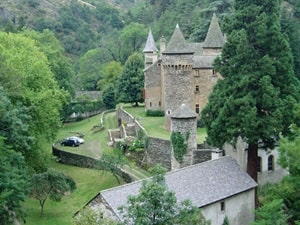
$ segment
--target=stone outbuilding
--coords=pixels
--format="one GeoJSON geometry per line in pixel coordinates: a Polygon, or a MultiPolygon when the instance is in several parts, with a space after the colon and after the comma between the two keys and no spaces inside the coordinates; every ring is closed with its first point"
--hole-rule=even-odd
{"type": "MultiPolygon", "coordinates": [[[[255,203],[254,199],[255,189],[257,185],[255,181],[246,173],[232,157],[227,156],[219,159],[208,161],[169,172],[165,176],[166,184],[169,190],[174,192],[178,202],[182,202],[183,200],[190,199],[193,205],[201,208],[203,214],[206,219],[211,221],[211,224],[222,224],[226,215],[229,220],[229,224],[234,225],[249,225],[254,219],[254,209],[255,203]]],[[[95,210],[103,210],[104,214],[116,219],[121,220],[118,208],[127,204],[128,195],[137,195],[142,184],[142,180],[137,182],[131,183],[106,190],[100,192],[88,205],[95,210]]]]}

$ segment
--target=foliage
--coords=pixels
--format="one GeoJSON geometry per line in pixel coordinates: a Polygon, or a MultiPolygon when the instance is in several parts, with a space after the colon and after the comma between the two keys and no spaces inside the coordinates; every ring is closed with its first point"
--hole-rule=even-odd
{"type": "Polygon", "coordinates": [[[28,186],[27,182],[26,169],[24,158],[21,154],[14,151],[4,144],[3,138],[0,135],[0,220],[2,225],[11,224],[15,218],[20,219],[24,219],[24,213],[22,209],[21,204],[25,199],[27,192],[28,186]]]}
{"type": "Polygon", "coordinates": [[[159,117],[163,117],[165,114],[163,110],[149,110],[149,108],[146,112],[146,116],[159,117]]]}
{"type": "Polygon", "coordinates": [[[38,174],[34,174],[31,179],[31,185],[30,196],[38,200],[40,205],[41,209],[40,215],[43,216],[44,205],[46,201],[49,197],[50,200],[56,201],[60,201],[64,195],[68,192],[73,191],[76,189],[76,185],[73,179],[62,172],[54,170],[55,169],[48,169],[46,172],[38,174]]]}
{"type": "Polygon", "coordinates": [[[64,55],[65,51],[58,40],[55,36],[53,32],[49,30],[43,30],[42,32],[38,32],[26,30],[21,33],[25,36],[37,41],[36,44],[40,49],[46,56],[48,60],[50,68],[57,82],[60,89],[67,90],[72,97],[75,93],[73,84],[74,74],[74,70],[72,66],[71,61],[64,55]]]}
{"type": "Polygon", "coordinates": [[[144,84],[144,77],[143,73],[144,63],[142,58],[140,54],[136,53],[134,53],[134,54],[130,56],[126,62],[125,67],[121,76],[118,82],[117,93],[117,97],[120,102],[127,103],[135,103],[136,107],[138,104],[138,102],[143,102],[142,92],[144,84]]]}
{"type": "Polygon", "coordinates": [[[134,152],[139,152],[144,151],[144,144],[143,140],[141,140],[131,136],[127,136],[120,144],[120,148],[124,153],[128,150],[134,152]]]}
{"type": "Polygon", "coordinates": [[[108,218],[103,218],[103,214],[102,212],[98,212],[93,209],[89,207],[87,207],[82,210],[75,216],[73,221],[73,225],[116,225],[118,224],[114,221],[108,218]]]}
{"type": "Polygon", "coordinates": [[[105,104],[106,109],[115,109],[116,105],[115,98],[114,88],[112,84],[108,85],[106,88],[106,90],[105,88],[102,95],[104,106],[105,104]]]}
{"type": "Polygon", "coordinates": [[[129,196],[127,201],[127,205],[119,207],[119,210],[122,217],[124,224],[142,225],[153,224],[161,224],[168,225],[170,224],[177,225],[190,224],[188,225],[197,224],[209,224],[204,218],[201,213],[199,209],[191,204],[191,202],[187,200],[178,204],[176,197],[174,193],[168,190],[163,175],[159,174],[154,176],[151,180],[144,180],[137,196],[129,196]]]}
{"type": "Polygon", "coordinates": [[[285,204],[291,216],[292,221],[300,220],[300,200],[299,196],[300,184],[299,180],[300,176],[300,153],[299,149],[300,139],[300,127],[299,129],[300,121],[300,107],[298,106],[296,112],[295,110],[296,119],[295,123],[291,127],[291,131],[292,135],[288,138],[282,138],[280,141],[279,151],[280,153],[279,163],[285,168],[289,170],[289,174],[282,180],[278,186],[274,188],[275,196],[278,198],[283,198],[285,204]]]}
{"type": "Polygon", "coordinates": [[[42,150],[39,141],[49,140],[53,140],[60,124],[60,113],[62,106],[66,99],[67,95],[65,91],[60,89],[49,66],[49,62],[46,57],[37,46],[35,41],[21,34],[5,33],[0,33],[0,66],[1,70],[0,75],[0,79],[4,95],[7,99],[3,101],[8,112],[1,112],[7,116],[0,118],[6,121],[2,131],[2,135],[7,138],[5,142],[13,147],[13,149],[20,152],[25,156],[26,162],[31,167],[38,170],[43,170],[46,166],[42,158],[38,157],[44,155],[42,150]],[[8,117],[15,115],[20,112],[20,118],[14,121],[8,117]],[[17,143],[14,139],[25,140],[17,143]],[[40,162],[41,167],[36,165],[37,162],[40,162]],[[9,127],[13,128],[10,130],[6,129],[9,127]]]}
{"type": "Polygon", "coordinates": [[[112,85],[113,88],[115,88],[117,84],[117,81],[122,73],[123,68],[121,64],[119,62],[115,61],[110,61],[110,62],[103,64],[103,65],[101,69],[101,78],[97,83],[97,88],[100,90],[104,90],[110,85],[112,85]]]}
{"type": "Polygon", "coordinates": [[[222,54],[215,62],[214,67],[225,78],[218,81],[209,98],[209,102],[203,110],[201,115],[207,127],[208,138],[207,141],[211,144],[218,147],[222,147],[226,142],[235,145],[239,137],[248,144],[248,173],[257,181],[257,159],[258,141],[260,141],[267,147],[273,148],[280,134],[288,134],[288,128],[293,120],[293,110],[295,103],[299,101],[299,82],[294,74],[292,66],[292,57],[289,45],[286,36],[281,33],[279,20],[280,16],[279,11],[279,1],[265,0],[263,4],[256,2],[237,0],[235,3],[235,13],[227,19],[224,27],[227,34],[227,41],[222,50],[222,54]]]}
{"type": "Polygon", "coordinates": [[[289,216],[285,213],[283,201],[280,199],[276,199],[269,203],[264,205],[256,210],[255,212],[256,216],[256,221],[251,223],[251,225],[267,225],[271,224],[278,225],[284,225],[288,224],[288,220],[289,216]]]}
{"type": "Polygon", "coordinates": [[[189,136],[188,132],[186,138],[184,138],[182,134],[179,132],[172,132],[171,135],[171,142],[173,149],[174,153],[174,157],[180,162],[182,162],[183,158],[183,157],[187,152],[187,147],[188,147],[187,143],[189,136]]]}
{"type": "Polygon", "coordinates": [[[128,165],[129,163],[125,157],[123,156],[122,152],[117,149],[114,149],[113,152],[104,152],[99,161],[99,168],[103,170],[103,171],[107,171],[111,172],[118,182],[120,185],[121,183],[121,182],[118,176],[120,176],[121,169],[124,165],[128,165]]]}
{"type": "Polygon", "coordinates": [[[79,63],[79,69],[78,73],[76,77],[76,86],[81,90],[96,90],[97,88],[97,83],[101,78],[101,72],[103,64],[104,64],[110,61],[111,59],[109,55],[108,56],[102,53],[102,51],[98,48],[96,49],[92,49],[88,51],[80,58],[79,63]]]}
{"type": "Polygon", "coordinates": [[[121,32],[120,36],[120,40],[126,48],[123,48],[123,53],[127,59],[132,53],[137,52],[138,52],[144,43],[145,43],[147,35],[147,32],[144,26],[141,24],[134,22],[133,22],[124,27],[124,28],[121,32]]]}
{"type": "Polygon", "coordinates": [[[223,225],[229,225],[229,221],[227,216],[225,216],[224,220],[223,225]]]}

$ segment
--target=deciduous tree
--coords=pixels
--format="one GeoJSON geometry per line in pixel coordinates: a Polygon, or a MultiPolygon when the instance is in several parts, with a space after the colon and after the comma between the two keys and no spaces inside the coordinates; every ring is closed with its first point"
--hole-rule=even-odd
{"type": "MultiPolygon", "coordinates": [[[[8,117],[0,118],[6,125],[6,130],[1,128],[0,130],[5,131],[1,134],[7,138],[4,143],[12,145],[13,149],[22,153],[25,157],[27,165],[35,169],[35,163],[30,164],[27,162],[41,162],[39,156],[44,154],[35,154],[44,150],[40,146],[39,141],[52,140],[55,136],[57,131],[61,124],[60,119],[60,111],[66,99],[67,93],[59,88],[57,83],[51,70],[47,58],[36,45],[35,41],[21,34],[6,33],[0,32],[0,81],[3,88],[3,92],[8,100],[6,102],[11,102],[11,106],[5,106],[11,111],[2,113],[15,115],[17,109],[20,114],[19,120],[13,121],[8,117]],[[21,140],[21,137],[24,137],[25,142],[18,142],[16,147],[16,139],[21,140]],[[14,137],[9,135],[16,131],[14,137]],[[18,125],[15,121],[19,121],[18,125]],[[25,132],[28,137],[26,139],[25,132]],[[8,123],[10,120],[11,124],[8,123]]],[[[45,170],[45,165],[41,167],[45,170]]]]}
{"type": "Polygon", "coordinates": [[[143,58],[138,53],[134,53],[134,54],[130,56],[126,62],[123,72],[118,82],[117,95],[117,97],[120,102],[127,103],[133,103],[137,106],[139,102],[143,102],[142,92],[144,84],[144,76],[143,71],[144,65],[143,58]]]}
{"type": "Polygon", "coordinates": [[[62,172],[51,169],[49,169],[49,170],[43,173],[38,174],[34,174],[31,179],[31,185],[30,196],[38,200],[40,205],[41,209],[40,215],[43,216],[44,205],[46,201],[49,197],[50,200],[56,201],[60,201],[64,195],[68,192],[73,191],[76,189],[76,185],[74,181],[71,177],[67,176],[62,172]]]}
{"type": "Polygon", "coordinates": [[[116,149],[115,148],[113,152],[104,152],[100,160],[99,161],[99,165],[102,170],[105,171],[111,172],[114,177],[115,177],[119,184],[121,184],[121,182],[119,178],[121,170],[121,168],[125,165],[129,164],[128,160],[124,157],[120,150],[116,149]]]}

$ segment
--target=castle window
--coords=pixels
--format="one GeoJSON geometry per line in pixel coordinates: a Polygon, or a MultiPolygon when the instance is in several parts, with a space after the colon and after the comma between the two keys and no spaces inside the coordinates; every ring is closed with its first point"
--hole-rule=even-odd
{"type": "Polygon", "coordinates": [[[199,70],[195,70],[195,74],[194,72],[195,77],[199,77],[200,75],[200,71],[199,70]]]}
{"type": "Polygon", "coordinates": [[[212,69],[212,76],[217,76],[215,69],[212,69]]]}
{"type": "Polygon", "coordinates": [[[150,107],[152,107],[152,102],[150,102],[150,107]]]}
{"type": "Polygon", "coordinates": [[[159,101],[159,108],[161,105],[161,101],[159,101]]]}
{"type": "Polygon", "coordinates": [[[268,171],[273,171],[274,169],[274,156],[272,155],[271,154],[268,158],[268,171]]]}
{"type": "Polygon", "coordinates": [[[223,201],[221,202],[220,203],[220,208],[221,212],[224,212],[225,210],[225,202],[223,201]]]}
{"type": "Polygon", "coordinates": [[[196,85],[195,88],[195,92],[199,93],[200,89],[199,90],[199,85],[196,85]]]}
{"type": "Polygon", "coordinates": [[[198,115],[200,112],[200,108],[199,104],[196,104],[195,107],[195,111],[198,115]]]}
{"type": "Polygon", "coordinates": [[[262,158],[260,157],[258,157],[257,167],[257,171],[260,172],[262,172],[262,158]]]}

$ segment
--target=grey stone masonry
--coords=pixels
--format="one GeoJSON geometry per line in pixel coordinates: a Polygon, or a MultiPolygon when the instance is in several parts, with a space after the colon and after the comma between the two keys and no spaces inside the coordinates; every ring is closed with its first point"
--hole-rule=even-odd
{"type": "Polygon", "coordinates": [[[193,163],[193,159],[194,151],[196,151],[197,147],[197,114],[187,106],[183,103],[180,107],[171,114],[171,132],[177,132],[181,133],[184,138],[187,138],[186,143],[187,141],[187,153],[185,154],[182,162],[176,162],[174,158],[173,157],[172,164],[172,169],[176,169],[192,165],[193,163]]]}

